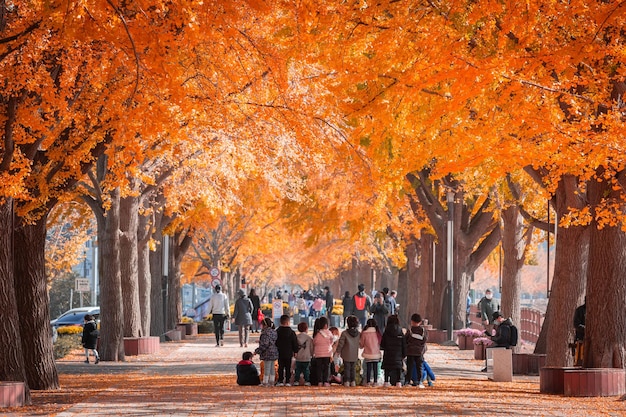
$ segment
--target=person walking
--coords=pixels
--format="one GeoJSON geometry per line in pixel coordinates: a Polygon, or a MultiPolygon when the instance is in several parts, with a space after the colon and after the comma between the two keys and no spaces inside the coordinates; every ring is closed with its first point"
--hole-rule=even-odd
{"type": "Polygon", "coordinates": [[[253,310],[254,310],[252,302],[246,295],[244,289],[238,289],[238,295],[239,297],[235,304],[233,315],[234,322],[238,328],[240,347],[248,347],[249,335],[250,328],[253,322],[252,315],[253,310]]]}
{"type": "Polygon", "coordinates": [[[382,356],[381,354],[380,345],[382,339],[382,335],[374,319],[368,319],[364,328],[360,336],[360,347],[363,348],[362,355],[366,366],[365,379],[363,385],[372,386],[378,385],[378,366],[382,356]]]}
{"type": "Polygon", "coordinates": [[[81,341],[84,348],[86,358],[85,363],[89,363],[89,351],[91,350],[94,356],[95,360],[94,364],[98,364],[100,361],[99,355],[96,349],[99,333],[97,329],[97,325],[95,319],[93,315],[88,314],[84,316],[84,320],[83,331],[81,341]]]}
{"type": "Polygon", "coordinates": [[[261,320],[259,320],[259,312],[261,304],[260,302],[260,298],[257,294],[255,288],[251,288],[249,294],[249,298],[253,305],[252,318],[253,323],[252,328],[252,333],[258,333],[260,328],[261,320]]]}
{"type": "Polygon", "coordinates": [[[224,330],[224,322],[228,318],[230,310],[228,298],[222,291],[222,287],[219,284],[214,287],[215,292],[210,299],[207,311],[208,314],[212,314],[216,341],[216,347],[223,346],[224,330]]]}
{"type": "Polygon", "coordinates": [[[481,321],[486,331],[491,336],[493,331],[494,326],[493,317],[493,313],[499,310],[499,306],[493,296],[491,289],[487,289],[484,295],[479,302],[478,306],[479,308],[481,321]]]}
{"type": "Polygon", "coordinates": [[[331,318],[332,312],[334,305],[334,297],[331,291],[330,290],[329,286],[325,286],[324,289],[324,294],[326,311],[326,315],[330,323],[332,324],[332,320],[331,318]]]}
{"type": "Polygon", "coordinates": [[[346,319],[351,315],[352,307],[352,298],[349,291],[345,291],[345,293],[342,299],[343,312],[342,317],[343,315],[343,322],[342,327],[347,327],[346,319]]]}

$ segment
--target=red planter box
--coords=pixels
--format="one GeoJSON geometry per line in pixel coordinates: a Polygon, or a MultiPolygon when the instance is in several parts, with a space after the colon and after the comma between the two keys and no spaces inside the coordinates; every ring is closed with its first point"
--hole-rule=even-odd
{"type": "Polygon", "coordinates": [[[481,344],[474,344],[474,359],[479,360],[486,360],[486,349],[485,345],[481,344]]]}
{"type": "Polygon", "coordinates": [[[20,407],[24,405],[25,397],[25,386],[24,382],[5,381],[7,382],[0,382],[0,407],[20,407]]]}
{"type": "Polygon", "coordinates": [[[564,375],[566,371],[581,369],[576,367],[544,367],[540,369],[540,392],[550,394],[564,394],[564,375]]]}
{"type": "Polygon", "coordinates": [[[447,337],[447,331],[445,330],[433,329],[428,332],[428,342],[431,343],[435,343],[440,344],[448,340],[447,337]]]}
{"type": "Polygon", "coordinates": [[[584,369],[568,370],[564,372],[564,382],[564,396],[587,397],[621,396],[626,393],[626,372],[624,369],[610,368],[588,368],[584,369]]]}
{"type": "MultiPolygon", "coordinates": [[[[198,324],[196,323],[180,323],[177,325],[177,329],[178,328],[182,326],[184,327],[185,335],[190,336],[197,336],[198,334],[198,324]]],[[[182,327],[181,329],[181,334],[182,332],[182,327]]]]}
{"type": "Polygon", "coordinates": [[[180,341],[182,337],[181,332],[180,330],[176,329],[177,330],[173,330],[167,331],[164,335],[164,340],[167,341],[180,341]]]}
{"type": "Polygon", "coordinates": [[[545,366],[545,361],[546,355],[544,354],[513,353],[512,357],[513,375],[540,375],[540,369],[545,366]]]}
{"type": "Polygon", "coordinates": [[[160,341],[159,337],[126,338],[125,336],[124,341],[124,345],[125,355],[134,356],[144,354],[152,354],[160,352],[160,341]]]}

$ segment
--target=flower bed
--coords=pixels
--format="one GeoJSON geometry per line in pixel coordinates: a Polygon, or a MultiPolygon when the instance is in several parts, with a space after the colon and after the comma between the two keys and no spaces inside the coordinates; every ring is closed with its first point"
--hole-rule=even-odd
{"type": "Polygon", "coordinates": [[[460,350],[470,350],[474,349],[473,339],[479,337],[483,334],[480,330],[469,328],[465,328],[457,331],[456,330],[457,342],[460,350]]]}
{"type": "Polygon", "coordinates": [[[486,360],[486,348],[493,345],[493,341],[489,338],[485,337],[477,337],[479,338],[474,338],[473,342],[474,346],[474,358],[477,360],[486,360]]]}

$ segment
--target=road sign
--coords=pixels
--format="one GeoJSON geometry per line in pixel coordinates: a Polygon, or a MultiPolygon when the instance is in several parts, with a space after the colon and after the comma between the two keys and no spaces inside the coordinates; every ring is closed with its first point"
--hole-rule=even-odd
{"type": "Polygon", "coordinates": [[[90,292],[90,290],[89,279],[85,278],[76,278],[75,281],[75,291],[78,292],[90,292]]]}
{"type": "Polygon", "coordinates": [[[213,278],[211,282],[213,287],[216,287],[217,285],[221,285],[221,279],[217,278],[213,278]]]}
{"type": "Polygon", "coordinates": [[[210,270],[210,276],[214,278],[219,277],[220,273],[219,269],[216,267],[212,267],[210,270]]]}

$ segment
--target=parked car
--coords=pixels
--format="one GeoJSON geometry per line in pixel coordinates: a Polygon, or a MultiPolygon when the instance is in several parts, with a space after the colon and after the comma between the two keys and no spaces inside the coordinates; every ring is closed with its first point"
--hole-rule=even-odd
{"type": "Polygon", "coordinates": [[[50,323],[53,329],[65,326],[78,325],[82,326],[84,323],[84,319],[85,315],[89,314],[93,315],[97,323],[99,320],[100,309],[99,305],[94,307],[84,307],[72,309],[67,311],[61,315],[57,319],[51,320],[50,323]]]}

